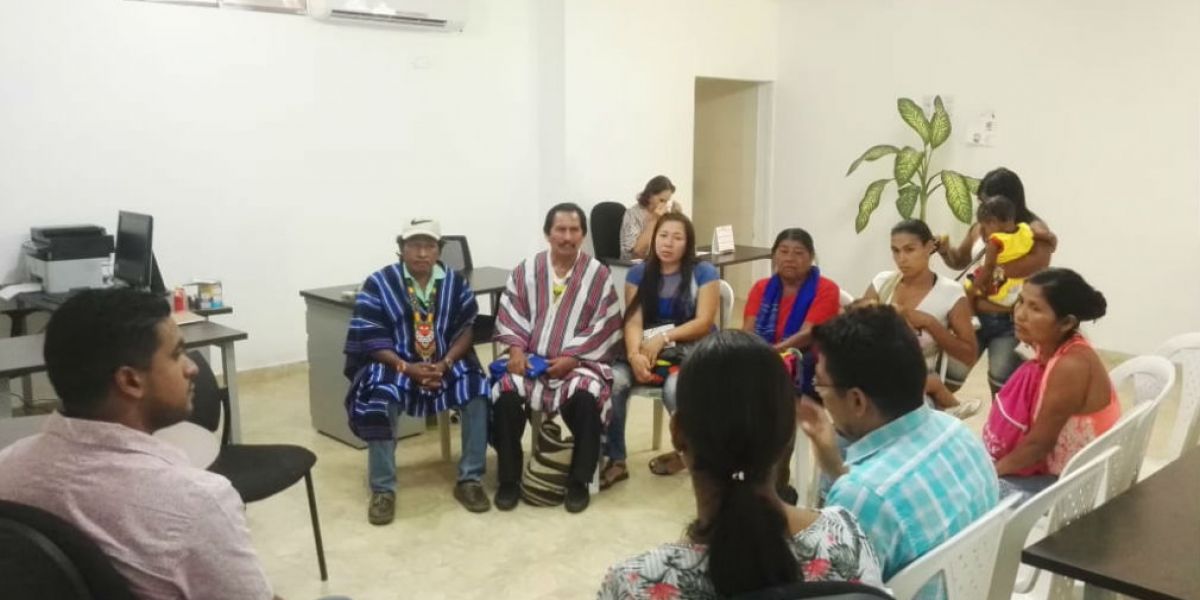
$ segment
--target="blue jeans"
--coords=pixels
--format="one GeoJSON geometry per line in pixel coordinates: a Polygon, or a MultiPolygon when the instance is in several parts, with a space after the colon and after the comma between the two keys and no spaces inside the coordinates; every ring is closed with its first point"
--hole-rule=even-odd
{"type": "MultiPolygon", "coordinates": [[[[1022,362],[1021,357],[1015,352],[1019,343],[1015,335],[1013,320],[1011,313],[981,313],[977,315],[981,326],[976,332],[978,348],[977,360],[986,349],[988,356],[988,380],[993,396],[999,391],[1022,362]]],[[[959,389],[970,373],[973,366],[968,366],[950,358],[946,376],[946,385],[952,390],[959,389]]]]}
{"type": "MultiPolygon", "coordinates": [[[[612,461],[624,461],[627,457],[625,430],[629,397],[635,381],[630,367],[626,362],[618,361],[613,364],[613,381],[611,389],[611,411],[606,435],[605,456],[612,461]]],[[[668,413],[673,414],[676,407],[675,391],[677,384],[677,374],[671,374],[665,381],[662,388],[662,402],[668,413]]]]}
{"type": "Polygon", "coordinates": [[[1003,499],[1010,494],[1019,494],[1020,498],[1016,506],[1020,505],[1043,490],[1057,482],[1058,477],[1053,475],[1041,475],[1037,476],[1005,476],[999,478],[999,498],[1003,499]]]}
{"type": "MultiPolygon", "coordinates": [[[[462,434],[462,455],[458,467],[458,481],[480,481],[485,473],[486,461],[488,415],[488,399],[482,395],[473,399],[460,409],[462,434]]],[[[395,456],[396,440],[368,441],[368,475],[372,492],[394,492],[396,485],[396,465],[395,456]]],[[[394,427],[397,419],[399,406],[393,403],[389,407],[389,418],[394,427]]]]}

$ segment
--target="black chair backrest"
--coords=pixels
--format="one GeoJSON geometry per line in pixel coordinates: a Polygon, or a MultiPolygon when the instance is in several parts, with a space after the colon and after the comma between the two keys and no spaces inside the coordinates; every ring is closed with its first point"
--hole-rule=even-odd
{"type": "Polygon", "coordinates": [[[30,600],[51,598],[74,599],[134,600],[128,584],[114,568],[109,559],[91,539],[70,524],[54,515],[38,508],[0,500],[0,597],[10,600],[30,600]]]}
{"type": "Polygon", "coordinates": [[[809,599],[832,600],[894,600],[893,596],[878,588],[863,584],[840,581],[820,581],[818,582],[798,582],[777,587],[736,596],[735,600],[805,600],[809,599]]]}
{"type": "Polygon", "coordinates": [[[222,445],[229,443],[227,437],[229,432],[227,399],[226,392],[219,384],[214,372],[202,353],[196,350],[188,351],[188,356],[197,366],[199,371],[193,381],[194,388],[193,403],[193,410],[189,421],[214,432],[223,424],[222,445]],[[222,416],[227,417],[222,424],[222,416]]]}
{"type": "Polygon", "coordinates": [[[595,205],[591,211],[590,218],[592,245],[597,259],[616,259],[620,257],[620,230],[626,207],[618,202],[602,202],[595,205]]]}
{"type": "Polygon", "coordinates": [[[460,272],[469,271],[473,269],[473,265],[468,242],[466,236],[460,235],[443,235],[441,239],[442,245],[440,254],[441,260],[446,266],[460,272]]]}

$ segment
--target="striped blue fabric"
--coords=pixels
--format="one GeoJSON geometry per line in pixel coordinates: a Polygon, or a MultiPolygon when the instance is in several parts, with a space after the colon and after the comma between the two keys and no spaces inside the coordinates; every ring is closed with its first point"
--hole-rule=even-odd
{"type": "MultiPolygon", "coordinates": [[[[441,390],[432,391],[422,388],[406,376],[372,359],[371,353],[388,348],[410,363],[422,361],[414,348],[413,310],[407,296],[402,264],[396,263],[373,273],[364,283],[358,295],[345,346],[346,362],[344,373],[352,382],[345,401],[351,431],[366,441],[394,439],[388,413],[388,405],[395,402],[404,413],[417,417],[462,406],[475,397],[487,396],[489,389],[487,378],[473,351],[456,362],[446,374],[441,390]]],[[[444,279],[437,281],[435,326],[438,360],[460,335],[469,335],[478,311],[477,300],[466,279],[447,267],[444,279]]]]}
{"type": "Polygon", "coordinates": [[[992,462],[978,437],[955,418],[923,406],[862,437],[848,447],[846,460],[849,471],[835,481],[827,497],[827,504],[841,506],[853,513],[870,540],[882,565],[885,581],[908,564],[965,528],[998,503],[998,481],[992,462]]]}

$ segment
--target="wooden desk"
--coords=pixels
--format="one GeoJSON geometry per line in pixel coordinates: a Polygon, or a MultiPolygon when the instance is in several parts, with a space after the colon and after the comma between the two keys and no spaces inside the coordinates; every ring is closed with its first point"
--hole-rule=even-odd
{"type": "MultiPolygon", "coordinates": [[[[231,439],[235,444],[241,441],[240,420],[240,411],[234,343],[249,338],[247,333],[209,321],[187,324],[180,328],[184,338],[185,347],[218,346],[222,353],[222,364],[230,400],[230,429],[231,439]]],[[[19,337],[0,339],[0,396],[11,400],[10,379],[45,370],[43,355],[44,333],[19,337]]],[[[0,400],[0,418],[8,418],[12,416],[10,405],[0,400]]]]}
{"type": "Polygon", "coordinates": [[[1024,551],[1021,560],[1030,565],[1073,578],[1095,586],[1137,598],[1161,600],[1194,600],[1200,597],[1200,570],[1196,567],[1200,552],[1200,447],[1193,447],[1174,462],[1104,505],[1024,551]]]}

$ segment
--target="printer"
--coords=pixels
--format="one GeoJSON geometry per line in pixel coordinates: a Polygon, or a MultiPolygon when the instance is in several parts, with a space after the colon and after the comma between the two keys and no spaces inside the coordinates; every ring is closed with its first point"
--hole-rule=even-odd
{"type": "Polygon", "coordinates": [[[28,271],[33,279],[41,283],[46,293],[63,293],[74,289],[106,287],[105,268],[111,263],[111,255],[114,249],[114,238],[103,227],[94,225],[63,226],[31,228],[30,240],[23,244],[22,248],[28,271]]]}

